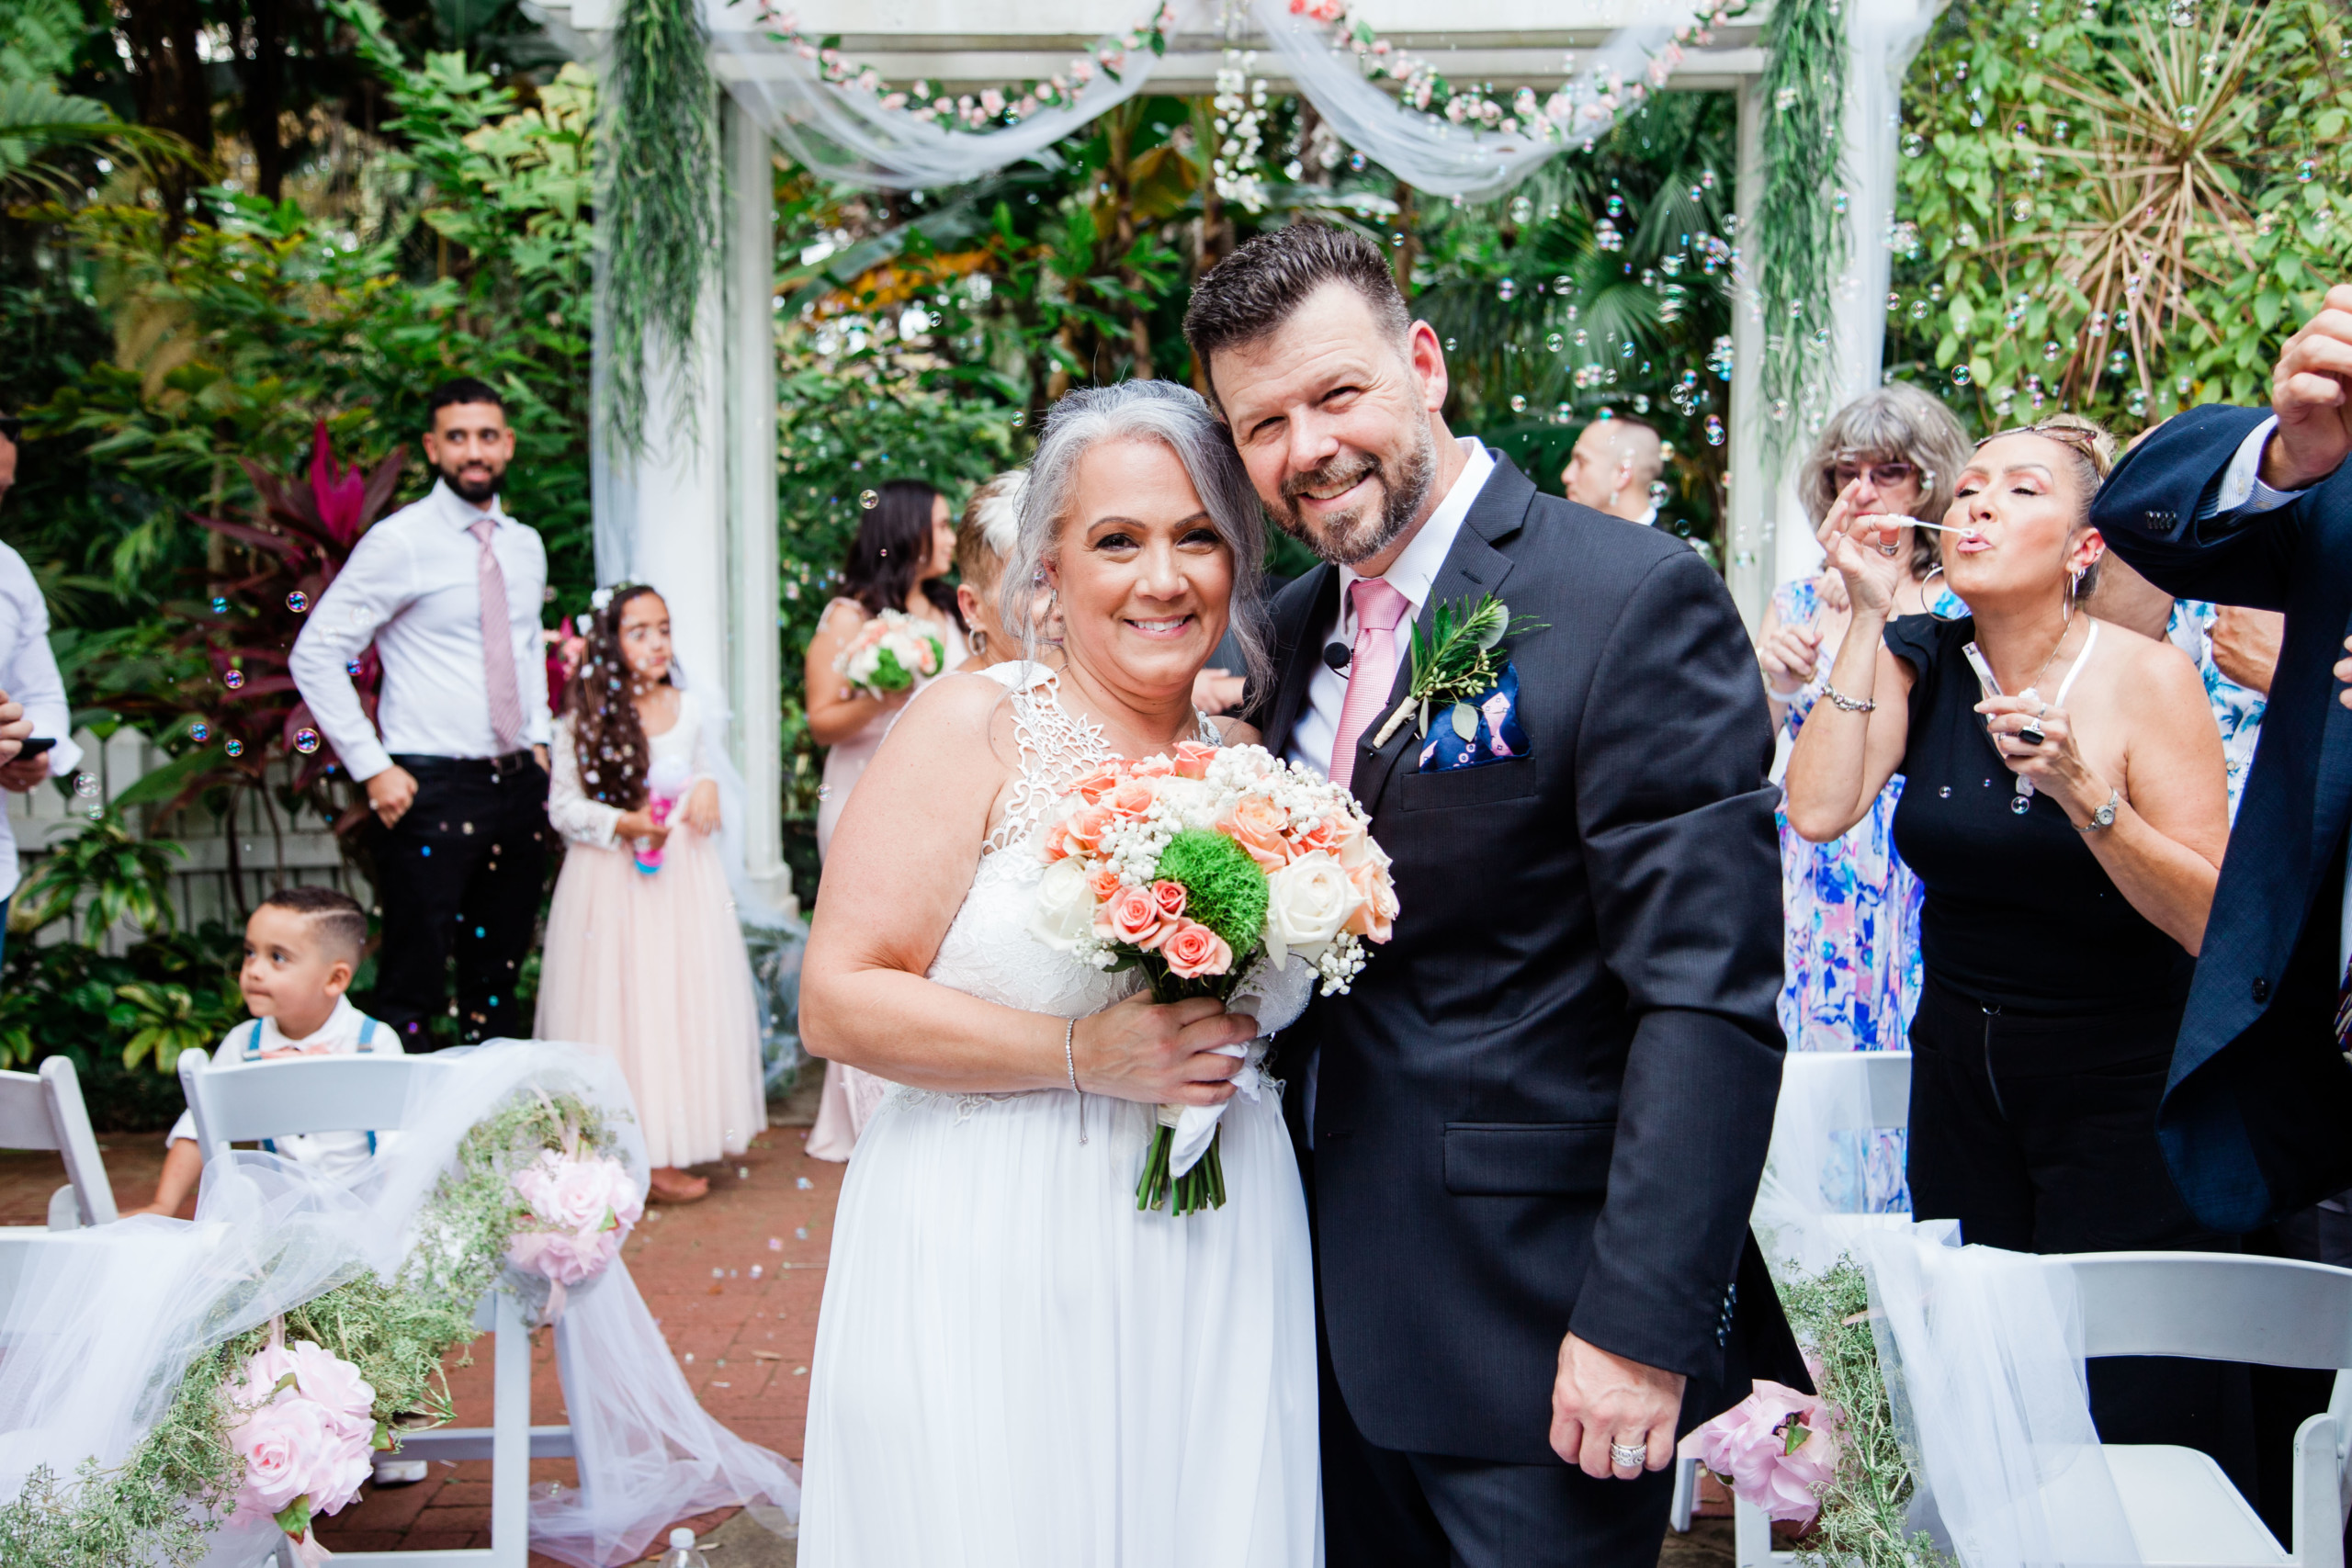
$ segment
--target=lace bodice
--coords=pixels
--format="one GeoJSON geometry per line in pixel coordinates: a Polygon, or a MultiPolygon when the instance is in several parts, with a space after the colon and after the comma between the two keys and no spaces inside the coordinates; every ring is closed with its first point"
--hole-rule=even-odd
{"type": "MultiPolygon", "coordinates": [[[[1135,971],[1109,974],[1047,944],[1030,931],[1035,887],[1046,868],[1029,846],[1035,827],[1078,781],[1115,758],[1100,727],[1070,714],[1058,703],[1056,674],[1039,664],[1013,660],[976,672],[1007,686],[1020,764],[1002,820],[989,835],[970,889],[939,947],[928,977],[968,994],[1011,1007],[1067,1018],[1084,1017],[1129,995],[1141,982],[1135,971]]],[[[1215,742],[1216,733],[1203,720],[1203,739],[1215,742]]]]}

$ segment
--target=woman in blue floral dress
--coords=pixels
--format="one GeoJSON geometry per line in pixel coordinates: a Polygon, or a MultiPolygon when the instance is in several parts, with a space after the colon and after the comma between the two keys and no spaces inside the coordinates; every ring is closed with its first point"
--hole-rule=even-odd
{"type": "MultiPolygon", "coordinates": [[[[1922,977],[1917,923],[1923,890],[1894,848],[1892,822],[1905,781],[1897,774],[1861,820],[1842,838],[1826,844],[1809,844],[1779,818],[1783,881],[1785,976],[1778,1013],[1791,1049],[1817,1050],[1904,1050],[1922,977]]],[[[1829,422],[1798,480],[1801,497],[1816,525],[1843,490],[1852,485],[1859,511],[1941,520],[1972,448],[1960,425],[1939,399],[1899,383],[1885,387],[1843,408],[1829,422]]],[[[1842,581],[1834,574],[1784,583],[1775,592],[1758,642],[1759,661],[1775,725],[1792,742],[1818,697],[1850,618],[1842,581]]],[[[1849,1206],[1873,1211],[1907,1207],[1901,1134],[1877,1134],[1853,1140],[1851,1170],[1837,1180],[1849,1206]]],[[[1966,608],[1943,586],[1934,533],[1906,528],[1897,547],[1910,551],[1911,579],[1897,596],[1897,614],[1962,615],[1966,608]]]]}

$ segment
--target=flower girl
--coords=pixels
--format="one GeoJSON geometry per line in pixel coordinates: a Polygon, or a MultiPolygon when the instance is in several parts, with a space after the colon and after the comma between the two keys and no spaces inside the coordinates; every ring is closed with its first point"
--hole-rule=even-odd
{"type": "Polygon", "coordinates": [[[620,586],[592,618],[583,660],[555,728],[548,816],[568,847],[548,918],[535,1030],[539,1038],[581,1043],[614,1055],[628,1078],[646,1142],[654,1199],[676,1202],[703,1197],[708,1183],[683,1168],[742,1152],[766,1122],[752,975],[717,843],[721,811],[710,753],[718,738],[695,694],[673,682],[670,611],[656,591],[642,584],[620,586]]]}

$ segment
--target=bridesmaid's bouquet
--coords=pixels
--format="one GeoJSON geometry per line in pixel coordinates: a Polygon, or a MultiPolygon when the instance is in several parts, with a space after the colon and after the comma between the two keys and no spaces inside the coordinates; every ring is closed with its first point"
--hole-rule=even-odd
{"type": "MultiPolygon", "coordinates": [[[[1370,836],[1365,812],[1346,789],[1256,746],[1221,748],[1186,740],[1171,755],[1114,762],[1080,782],[1036,833],[1046,863],[1032,927],[1044,941],[1109,970],[1140,968],[1157,1003],[1205,996],[1223,1001],[1298,958],[1317,974],[1325,995],[1345,992],[1364,964],[1363,943],[1389,941],[1397,909],[1388,857],[1370,836]]],[[[1179,1215],[1222,1205],[1224,1190],[1214,1115],[1205,1118],[1205,1139],[1177,1136],[1188,1107],[1163,1104],[1136,1193],[1138,1209],[1172,1207],[1179,1215]]]]}
{"type": "Polygon", "coordinates": [[[898,609],[885,610],[864,624],[852,642],[835,660],[833,668],[865,695],[878,696],[907,690],[919,678],[938,674],[945,660],[944,646],[935,630],[922,619],[898,609]]]}

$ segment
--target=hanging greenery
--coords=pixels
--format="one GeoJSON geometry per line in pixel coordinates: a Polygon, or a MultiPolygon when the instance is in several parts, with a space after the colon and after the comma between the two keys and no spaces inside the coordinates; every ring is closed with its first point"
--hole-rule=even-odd
{"type": "MultiPolygon", "coordinates": [[[[649,341],[662,353],[681,351],[692,341],[697,310],[720,252],[717,195],[719,180],[715,80],[707,63],[707,35],[693,0],[626,0],[614,37],[598,141],[601,153],[596,207],[600,220],[609,342],[604,413],[614,450],[641,453],[650,410],[645,368],[649,341]]],[[[693,386],[682,376],[673,381],[673,414],[690,434],[698,427],[693,386]]]]}
{"type": "MultiPolygon", "coordinates": [[[[1770,215],[1741,239],[1766,333],[1761,392],[1773,423],[1818,417],[1826,396],[1832,281],[1848,255],[1838,170],[1848,51],[1839,0],[1785,0],[1774,6],[1764,36],[1769,62],[1759,90],[1767,96],[1762,126],[1762,187],[1755,211],[1770,215]]],[[[1775,437],[1764,443],[1768,462],[1776,462],[1794,443],[1775,437]]]]}

